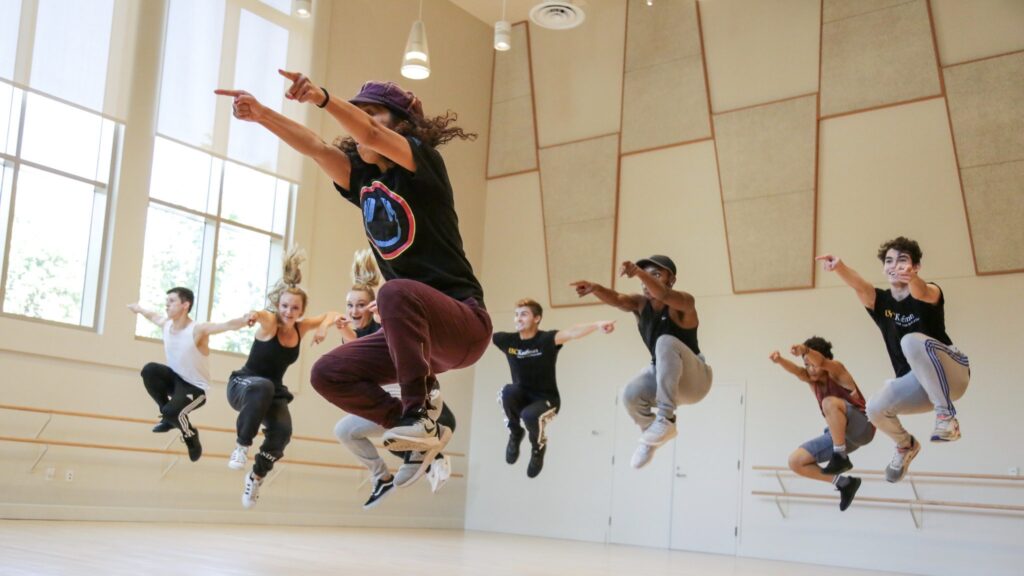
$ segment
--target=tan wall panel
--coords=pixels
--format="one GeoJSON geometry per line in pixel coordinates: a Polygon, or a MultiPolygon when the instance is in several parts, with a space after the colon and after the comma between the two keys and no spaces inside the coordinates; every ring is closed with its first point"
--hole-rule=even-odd
{"type": "Polygon", "coordinates": [[[620,124],[626,2],[619,0],[589,0],[585,6],[586,18],[584,24],[575,29],[558,31],[544,29],[530,24],[530,35],[537,113],[539,146],[549,146],[620,131],[620,124]]]}
{"type": "Polygon", "coordinates": [[[809,190],[788,194],[746,199],[726,202],[725,207],[734,291],[741,292],[806,287],[813,286],[814,201],[814,190],[809,190]]]}
{"type": "Polygon", "coordinates": [[[702,58],[698,55],[625,73],[623,101],[622,152],[624,153],[710,137],[711,130],[702,58]]]}
{"type": "Polygon", "coordinates": [[[492,178],[537,168],[537,153],[533,120],[533,110],[532,97],[528,95],[503,102],[494,102],[492,106],[490,147],[488,158],[488,177],[492,178]]]}
{"type": "Polygon", "coordinates": [[[944,70],[947,88],[947,95],[960,166],[967,167],[1024,159],[1024,53],[1010,55],[951,67],[944,70]]]}
{"type": "Polygon", "coordinates": [[[495,51],[491,111],[487,174],[490,178],[536,169],[536,133],[534,125],[533,95],[531,86],[528,39],[526,24],[518,24],[512,28],[512,49],[504,52],[495,51]]]}
{"type": "Polygon", "coordinates": [[[915,1],[826,23],[822,29],[821,115],[826,116],[940,94],[940,85],[929,17],[925,0],[915,1]]]}
{"type": "Polygon", "coordinates": [[[1002,164],[962,169],[964,194],[970,221],[978,272],[982,273],[1024,270],[1024,207],[1024,160],[1002,164]]]}
{"type": "Polygon", "coordinates": [[[583,279],[609,286],[612,282],[612,254],[615,222],[613,218],[547,226],[548,268],[552,306],[569,305],[598,302],[593,297],[579,298],[568,284],[583,279]]]}
{"type": "Polygon", "coordinates": [[[826,23],[874,12],[893,7],[913,1],[914,0],[824,0],[823,5],[823,21],[826,23]]]}
{"type": "MultiPolygon", "coordinates": [[[[944,102],[936,99],[823,121],[820,133],[818,217],[818,253],[832,252],[861,273],[871,283],[883,283],[880,263],[875,257],[877,248],[882,242],[900,235],[911,237],[920,243],[924,252],[922,278],[972,276],[974,272],[963,202],[944,102]]],[[[819,273],[817,277],[819,286],[838,286],[843,284],[834,274],[819,273]]]]}
{"type": "MultiPolygon", "coordinates": [[[[637,260],[655,253],[669,255],[678,266],[679,287],[697,296],[731,294],[731,286],[729,264],[714,145],[711,141],[632,155],[622,158],[616,252],[618,261],[637,260]]],[[[616,278],[616,289],[635,292],[639,287],[635,280],[616,278]]]]}
{"type": "Polygon", "coordinates": [[[673,0],[668,2],[658,2],[648,7],[645,2],[628,2],[628,15],[626,41],[625,70],[630,71],[662,64],[701,54],[701,46],[698,31],[696,4],[694,0],[673,0]]]}
{"type": "Polygon", "coordinates": [[[931,0],[940,59],[943,65],[948,65],[1024,49],[1024,2],[1016,0],[931,0]]]}
{"type": "Polygon", "coordinates": [[[610,218],[614,216],[617,181],[618,136],[614,135],[545,149],[540,152],[545,225],[548,226],[590,220],[610,218]]]}
{"type": "Polygon", "coordinates": [[[700,10],[712,111],[719,112],[811,93],[818,91],[820,22],[820,0],[737,0],[723,1],[700,2],[700,10]]]}
{"type": "Polygon", "coordinates": [[[542,303],[547,303],[548,295],[544,231],[539,177],[537,171],[525,174],[489,180],[487,184],[484,250],[484,262],[481,279],[489,309],[510,310],[517,299],[531,297],[542,303]]]}
{"type": "Polygon", "coordinates": [[[727,201],[808,190],[815,187],[816,119],[817,96],[803,97],[714,116],[718,156],[720,164],[723,200],[727,201]]]}

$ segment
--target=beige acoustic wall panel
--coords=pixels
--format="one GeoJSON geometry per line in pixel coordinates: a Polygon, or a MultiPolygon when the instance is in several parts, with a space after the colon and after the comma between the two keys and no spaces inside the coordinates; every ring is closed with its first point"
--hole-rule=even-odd
{"type": "MultiPolygon", "coordinates": [[[[552,306],[579,304],[579,300],[568,286],[571,281],[586,279],[610,287],[612,278],[616,200],[618,180],[618,135],[612,135],[540,150],[540,169],[550,296],[552,306]]],[[[588,298],[582,302],[590,303],[595,300],[588,298]]]]}
{"type": "Polygon", "coordinates": [[[812,95],[722,114],[714,117],[725,216],[727,227],[734,289],[739,292],[805,287],[811,287],[813,270],[808,260],[814,245],[814,197],[816,168],[817,96],[812,95]]]}
{"type": "Polygon", "coordinates": [[[626,4],[625,0],[588,0],[585,5],[586,19],[579,27],[568,30],[549,30],[530,24],[531,53],[536,101],[539,147],[545,147],[618,132],[620,127],[626,4]]]}
{"type": "Polygon", "coordinates": [[[623,97],[622,152],[626,153],[710,137],[711,132],[696,4],[696,0],[676,0],[647,6],[645,2],[628,2],[628,9],[623,97]]]}
{"type": "Polygon", "coordinates": [[[488,159],[488,177],[492,178],[537,169],[536,134],[534,123],[533,95],[530,68],[527,24],[521,23],[512,27],[512,49],[505,51],[494,51],[494,75],[492,91],[491,126],[488,159]]]}
{"type": "MultiPolygon", "coordinates": [[[[678,270],[678,287],[700,297],[731,293],[730,273],[714,143],[706,141],[697,143],[627,156],[622,159],[620,183],[616,252],[618,261],[630,260],[634,261],[652,254],[667,254],[676,262],[678,270]]],[[[639,281],[616,277],[616,289],[627,292],[640,291],[639,281]]]]}
{"type": "Polygon", "coordinates": [[[483,268],[480,276],[489,308],[499,310],[510,310],[518,299],[530,297],[544,304],[547,300],[547,280],[544,231],[539,176],[537,171],[508,177],[489,180],[487,184],[483,268]]]}
{"type": "MultiPolygon", "coordinates": [[[[944,101],[935,99],[822,121],[820,129],[818,216],[818,253],[834,253],[860,272],[869,283],[882,285],[885,281],[876,253],[878,246],[889,239],[902,235],[918,240],[924,252],[921,276],[926,279],[964,277],[974,274],[966,221],[944,101]]],[[[818,286],[843,286],[842,282],[834,273],[818,273],[818,286]]]]}
{"type": "Polygon", "coordinates": [[[717,113],[812,93],[818,91],[821,17],[821,0],[735,0],[700,2],[700,11],[712,111],[717,113]]]}
{"type": "Polygon", "coordinates": [[[1024,49],[1024,3],[1020,0],[931,0],[939,54],[943,66],[1007,53],[1024,49]]]}
{"type": "Polygon", "coordinates": [[[926,0],[864,2],[841,0],[825,0],[824,5],[821,50],[821,116],[827,116],[892,104],[940,94],[941,90],[932,32],[926,0]]]}
{"type": "Polygon", "coordinates": [[[1024,227],[1024,179],[1020,178],[1024,161],[1024,52],[949,67],[944,70],[949,111],[963,183],[963,190],[973,239],[977,272],[988,273],[1024,270],[1024,253],[1021,232],[1024,227]]]}

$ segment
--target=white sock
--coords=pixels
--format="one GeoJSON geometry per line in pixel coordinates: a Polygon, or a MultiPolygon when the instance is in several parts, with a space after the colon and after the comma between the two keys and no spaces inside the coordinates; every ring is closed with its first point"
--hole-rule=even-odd
{"type": "Polygon", "coordinates": [[[834,445],[833,448],[833,452],[839,454],[844,455],[845,457],[846,451],[846,446],[847,445],[844,444],[840,445],[834,445]]]}

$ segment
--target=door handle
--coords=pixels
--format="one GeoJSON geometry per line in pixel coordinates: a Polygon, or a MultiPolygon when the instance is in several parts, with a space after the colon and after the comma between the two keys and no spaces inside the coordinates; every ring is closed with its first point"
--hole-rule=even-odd
{"type": "Polygon", "coordinates": [[[676,476],[678,478],[686,478],[687,476],[687,474],[683,473],[676,473],[675,477],[676,476]]]}

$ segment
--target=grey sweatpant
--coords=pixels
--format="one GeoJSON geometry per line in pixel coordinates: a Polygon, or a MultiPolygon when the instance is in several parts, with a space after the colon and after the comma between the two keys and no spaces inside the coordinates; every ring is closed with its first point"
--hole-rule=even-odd
{"type": "Polygon", "coordinates": [[[922,413],[934,411],[939,416],[956,416],[956,411],[953,403],[964,395],[969,384],[970,372],[968,358],[955,347],[946,345],[921,333],[910,333],[901,338],[901,348],[912,370],[903,376],[888,381],[881,390],[867,401],[867,414],[871,422],[899,445],[909,444],[911,435],[901,424],[898,415],[922,413]]]}
{"type": "Polygon", "coordinates": [[[339,420],[336,425],[334,432],[339,441],[348,448],[369,471],[371,475],[371,480],[375,482],[389,473],[386,464],[369,438],[382,436],[387,429],[367,419],[353,414],[349,414],[339,420]]]}
{"type": "Polygon", "coordinates": [[[703,357],[697,355],[679,339],[670,335],[663,335],[657,341],[655,347],[655,363],[647,366],[627,384],[623,392],[623,403],[627,412],[641,429],[646,429],[654,420],[656,416],[672,417],[678,405],[694,404],[704,398],[710,389],[712,378],[712,368],[704,362],[703,357]]]}

